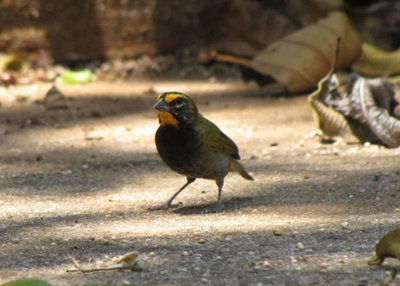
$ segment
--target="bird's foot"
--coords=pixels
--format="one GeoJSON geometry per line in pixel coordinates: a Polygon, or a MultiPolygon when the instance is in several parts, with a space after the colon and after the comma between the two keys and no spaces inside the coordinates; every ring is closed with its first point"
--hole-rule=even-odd
{"type": "Polygon", "coordinates": [[[170,208],[176,208],[182,205],[182,202],[179,202],[173,205],[171,201],[166,201],[166,202],[160,205],[155,206],[151,207],[150,206],[147,210],[151,211],[162,210],[166,210],[170,208]]]}

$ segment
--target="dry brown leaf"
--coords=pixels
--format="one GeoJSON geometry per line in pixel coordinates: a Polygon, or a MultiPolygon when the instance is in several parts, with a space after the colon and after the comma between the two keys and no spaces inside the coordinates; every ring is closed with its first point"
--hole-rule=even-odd
{"type": "Polygon", "coordinates": [[[396,229],[391,231],[382,237],[375,247],[375,254],[368,262],[369,265],[381,265],[385,259],[385,258],[390,257],[400,259],[400,229],[396,229]]]}
{"type": "Polygon", "coordinates": [[[342,39],[336,69],[347,67],[361,55],[361,38],[346,15],[342,12],[333,12],[328,17],[319,21],[315,24],[308,26],[274,43],[251,60],[249,66],[260,73],[272,76],[275,80],[285,85],[288,90],[292,93],[304,92],[313,88],[318,84],[319,80],[325,76],[331,68],[332,62],[332,54],[336,47],[336,42],[339,37],[342,39]]]}
{"type": "Polygon", "coordinates": [[[353,63],[352,68],[355,71],[363,75],[371,76],[375,77],[386,76],[400,73],[400,49],[390,52],[378,49],[378,48],[367,43],[363,43],[362,48],[362,53],[360,57],[357,61],[353,63]]]}
{"type": "Polygon", "coordinates": [[[137,259],[137,258],[139,254],[137,251],[133,251],[119,257],[114,258],[113,261],[118,264],[121,263],[128,263],[128,264],[132,262],[137,259]]]}

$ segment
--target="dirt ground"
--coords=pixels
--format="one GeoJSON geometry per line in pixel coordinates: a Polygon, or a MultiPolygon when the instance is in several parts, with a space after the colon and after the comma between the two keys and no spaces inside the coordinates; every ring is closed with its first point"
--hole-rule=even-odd
{"type": "MultiPolygon", "coordinates": [[[[0,140],[0,283],[19,277],[39,277],[57,285],[88,284],[193,285],[378,285],[387,278],[389,266],[398,266],[398,261],[389,258],[383,267],[369,267],[366,262],[372,255],[375,241],[388,231],[398,226],[400,188],[399,149],[388,149],[373,145],[321,144],[315,134],[315,124],[305,97],[270,99],[252,95],[256,87],[238,82],[170,82],[107,83],[98,82],[83,86],[63,86],[59,87],[69,99],[67,109],[47,110],[35,101],[42,100],[50,84],[30,85],[0,90],[1,109],[0,140]],[[158,122],[152,106],[154,102],[153,92],[177,90],[192,95],[204,115],[213,121],[237,143],[245,166],[255,179],[254,183],[244,180],[236,174],[230,174],[225,181],[223,200],[226,209],[220,214],[206,214],[201,211],[216,204],[217,188],[213,181],[198,180],[178,197],[183,206],[166,211],[148,212],[147,207],[163,202],[185,182],[185,178],[169,170],[160,160],[155,150],[154,137],[158,122]],[[116,272],[70,273],[65,270],[74,268],[68,254],[72,255],[85,267],[101,267],[113,258],[137,250],[143,272],[116,272]]],[[[396,278],[391,285],[400,285],[400,279],[396,278]]]]}

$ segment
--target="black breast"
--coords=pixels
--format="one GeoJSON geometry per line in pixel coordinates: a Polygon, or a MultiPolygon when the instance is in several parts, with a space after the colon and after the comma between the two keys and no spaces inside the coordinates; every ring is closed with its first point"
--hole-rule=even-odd
{"type": "Polygon", "coordinates": [[[160,156],[165,163],[171,168],[176,171],[180,173],[185,173],[185,168],[186,168],[193,164],[193,161],[200,146],[196,132],[191,128],[177,128],[170,126],[161,126],[157,129],[155,140],[157,149],[160,156]]]}

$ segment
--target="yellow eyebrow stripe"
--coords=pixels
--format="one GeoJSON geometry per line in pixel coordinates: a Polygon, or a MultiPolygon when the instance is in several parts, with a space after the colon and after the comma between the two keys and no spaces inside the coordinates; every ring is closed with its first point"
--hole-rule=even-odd
{"type": "Polygon", "coordinates": [[[168,103],[172,102],[175,99],[181,97],[186,97],[182,94],[176,93],[170,93],[166,95],[164,99],[165,102],[168,103]]]}

